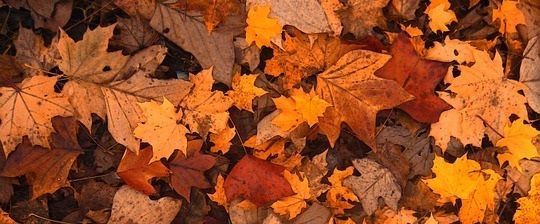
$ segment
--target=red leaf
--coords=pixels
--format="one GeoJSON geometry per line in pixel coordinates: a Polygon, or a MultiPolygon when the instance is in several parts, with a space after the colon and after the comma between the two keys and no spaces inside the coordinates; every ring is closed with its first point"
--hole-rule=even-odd
{"type": "Polygon", "coordinates": [[[196,152],[191,156],[186,158],[180,151],[170,165],[170,168],[173,172],[171,176],[171,185],[177,193],[181,195],[189,202],[190,200],[190,195],[191,187],[196,187],[201,189],[210,188],[211,186],[204,175],[205,171],[213,167],[216,161],[215,157],[197,152],[196,152]]]}
{"type": "Polygon", "coordinates": [[[161,161],[156,161],[149,164],[149,162],[152,157],[152,148],[153,147],[149,146],[139,151],[139,156],[130,150],[126,150],[126,152],[120,163],[118,168],[117,173],[126,183],[135,189],[149,195],[157,193],[154,188],[149,182],[150,179],[157,177],[165,177],[169,175],[169,169],[162,164],[161,161]]]}
{"type": "Polygon", "coordinates": [[[414,100],[403,103],[398,107],[406,112],[413,118],[418,121],[428,123],[433,123],[437,122],[441,113],[452,108],[450,105],[440,98],[434,92],[435,88],[445,76],[447,72],[449,64],[440,62],[423,59],[417,55],[411,42],[406,34],[400,34],[393,44],[390,50],[392,57],[384,66],[374,74],[382,78],[394,80],[404,87],[406,91],[415,96],[414,100]]]}
{"type": "Polygon", "coordinates": [[[261,206],[269,202],[273,202],[283,197],[290,196],[294,194],[289,183],[283,176],[284,167],[272,163],[265,160],[262,160],[250,155],[246,155],[236,165],[226,179],[224,185],[226,196],[228,201],[238,198],[248,199],[257,206],[261,206]]]}

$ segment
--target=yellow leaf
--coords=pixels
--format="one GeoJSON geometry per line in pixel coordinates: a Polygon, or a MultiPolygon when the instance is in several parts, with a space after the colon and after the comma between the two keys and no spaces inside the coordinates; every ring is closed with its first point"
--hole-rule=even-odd
{"type": "Polygon", "coordinates": [[[49,147],[49,135],[53,130],[51,120],[54,116],[69,116],[73,114],[73,110],[67,99],[63,94],[55,92],[55,84],[58,80],[57,78],[38,75],[33,77],[24,79],[23,82],[15,87],[0,87],[0,138],[5,155],[9,155],[22,140],[23,136],[27,135],[32,144],[49,147]]]}
{"type": "Polygon", "coordinates": [[[291,97],[289,98],[283,96],[273,99],[280,114],[271,121],[276,125],[282,127],[282,130],[287,131],[291,130],[303,122],[307,122],[311,127],[318,122],[318,117],[322,116],[326,108],[331,105],[322,99],[313,91],[308,94],[300,90],[294,89],[291,93],[291,97]]]}
{"type": "Polygon", "coordinates": [[[503,0],[500,8],[496,9],[494,7],[492,17],[493,21],[499,19],[501,24],[499,30],[502,33],[516,33],[517,31],[516,26],[519,24],[526,24],[524,15],[523,15],[522,11],[517,8],[518,1],[507,0],[503,0]]]}
{"type": "Polygon", "coordinates": [[[285,139],[280,138],[278,139],[272,139],[263,143],[259,144],[257,144],[257,139],[255,135],[244,142],[244,145],[247,147],[253,148],[255,149],[253,153],[254,156],[258,158],[266,160],[266,159],[272,155],[278,155],[283,153],[284,152],[285,144],[286,143],[285,139]]]}
{"type": "Polygon", "coordinates": [[[227,200],[224,187],[224,179],[222,175],[217,176],[217,180],[215,188],[215,193],[213,194],[208,194],[209,198],[213,201],[221,205],[226,207],[228,203],[227,204],[227,200]]]}
{"type": "Polygon", "coordinates": [[[304,177],[302,182],[299,176],[291,173],[287,170],[284,171],[284,176],[289,183],[295,195],[286,197],[279,200],[272,204],[271,206],[276,213],[283,215],[288,215],[289,219],[293,219],[301,212],[303,208],[307,207],[307,203],[304,201],[311,197],[308,179],[304,177]]]}
{"type": "Polygon", "coordinates": [[[510,126],[506,126],[504,129],[504,136],[501,140],[497,141],[496,146],[501,147],[507,147],[508,151],[502,154],[498,155],[498,159],[500,164],[508,161],[509,165],[516,168],[520,171],[522,171],[522,168],[519,163],[520,160],[525,158],[528,159],[539,156],[536,146],[533,143],[533,138],[540,134],[540,132],[530,125],[524,124],[523,120],[520,119],[513,122],[510,126]]]}
{"type": "Polygon", "coordinates": [[[245,75],[241,76],[237,74],[233,77],[232,90],[228,91],[227,95],[231,97],[234,102],[234,105],[240,109],[243,109],[248,111],[253,112],[252,106],[252,102],[255,97],[262,96],[267,92],[263,89],[255,86],[255,81],[258,75],[245,75]]]}
{"type": "Polygon", "coordinates": [[[487,180],[483,175],[478,181],[477,186],[471,195],[469,199],[462,199],[462,207],[460,208],[459,217],[461,222],[465,224],[473,224],[478,222],[482,223],[484,216],[487,211],[493,212],[495,208],[495,193],[494,189],[496,184],[502,178],[492,170],[486,170],[482,172],[484,172],[488,176],[487,180]]]}
{"type": "Polygon", "coordinates": [[[348,188],[343,185],[343,180],[348,177],[352,175],[354,168],[349,166],[346,170],[341,171],[336,168],[333,173],[328,179],[332,186],[327,193],[327,201],[330,206],[334,209],[334,214],[343,214],[345,209],[349,209],[355,206],[351,204],[347,201],[359,201],[356,195],[348,188]]]}
{"type": "Polygon", "coordinates": [[[430,29],[435,32],[439,30],[442,31],[449,31],[446,25],[447,25],[454,21],[457,21],[457,18],[454,12],[450,8],[450,3],[446,0],[432,1],[428,8],[426,10],[426,14],[430,17],[429,25],[430,29]]]}
{"type": "Polygon", "coordinates": [[[210,151],[216,153],[221,151],[224,154],[228,152],[230,148],[231,144],[231,140],[233,139],[236,134],[236,130],[234,128],[226,127],[226,128],[222,130],[218,133],[211,133],[210,136],[210,141],[215,144],[210,148],[210,151]]]}
{"type": "Polygon", "coordinates": [[[528,197],[523,197],[518,199],[519,206],[515,214],[513,219],[516,224],[523,224],[536,223],[540,218],[540,174],[537,174],[532,177],[531,182],[531,189],[528,193],[528,197]]]}
{"type": "Polygon", "coordinates": [[[182,118],[182,113],[180,110],[177,114],[174,105],[165,98],[164,99],[161,105],[159,103],[152,101],[139,104],[146,118],[146,121],[140,124],[135,128],[134,133],[135,136],[149,143],[153,148],[153,155],[149,162],[150,163],[159,160],[164,157],[167,158],[173,153],[175,149],[179,149],[185,155],[187,155],[187,141],[186,134],[189,130],[178,121],[182,118]]]}
{"type": "Polygon", "coordinates": [[[270,46],[271,39],[277,36],[281,33],[282,27],[278,20],[269,17],[270,10],[270,6],[256,5],[249,8],[248,15],[246,22],[248,24],[246,28],[246,42],[250,45],[253,41],[260,48],[263,46],[270,46]]]}

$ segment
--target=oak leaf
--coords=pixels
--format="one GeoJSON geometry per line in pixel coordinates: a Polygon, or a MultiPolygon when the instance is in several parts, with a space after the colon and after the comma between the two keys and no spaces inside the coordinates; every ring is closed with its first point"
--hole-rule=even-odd
{"type": "Polygon", "coordinates": [[[146,119],[135,128],[134,133],[135,137],[139,138],[153,146],[153,152],[152,157],[149,162],[159,161],[162,157],[168,159],[175,149],[180,150],[184,155],[187,154],[187,141],[186,134],[188,130],[180,121],[183,115],[181,111],[177,112],[174,105],[165,98],[164,99],[161,105],[153,101],[138,104],[140,106],[146,119]]]}
{"type": "Polygon", "coordinates": [[[540,178],[540,174],[537,174],[532,177],[531,182],[531,188],[528,193],[527,197],[524,197],[517,199],[517,203],[519,203],[519,207],[518,207],[513,219],[517,224],[522,224],[531,223],[535,222],[540,219],[540,178]]]}
{"type": "Polygon", "coordinates": [[[334,169],[333,173],[328,179],[332,187],[326,192],[327,202],[330,207],[334,209],[334,214],[344,214],[344,210],[352,208],[354,205],[349,202],[350,201],[352,202],[359,201],[357,197],[350,188],[343,185],[344,180],[352,175],[354,170],[353,167],[348,167],[343,171],[336,169],[338,168],[334,169]]]}
{"type": "Polygon", "coordinates": [[[402,104],[398,107],[406,112],[417,121],[428,123],[432,123],[437,122],[441,113],[446,110],[451,109],[450,105],[440,98],[434,92],[435,88],[442,80],[445,76],[447,72],[449,64],[433,61],[423,59],[418,56],[409,38],[404,34],[400,34],[394,41],[390,50],[392,57],[386,64],[374,74],[379,77],[396,81],[399,84],[409,93],[415,97],[415,99],[402,104]]]}
{"type": "Polygon", "coordinates": [[[22,140],[24,135],[28,136],[29,144],[38,145],[45,147],[49,147],[49,143],[48,138],[53,130],[51,119],[55,116],[69,116],[73,114],[73,109],[69,103],[67,98],[64,94],[55,92],[55,85],[58,80],[56,77],[50,77],[40,75],[24,79],[23,82],[12,87],[0,87],[0,124],[0,137],[5,155],[8,156],[22,140]]]}
{"type": "Polygon", "coordinates": [[[432,124],[430,135],[434,137],[437,145],[446,150],[447,144],[452,136],[458,138],[464,145],[469,144],[479,147],[485,132],[492,142],[498,141],[510,115],[514,114],[522,118],[526,118],[527,114],[525,106],[525,97],[517,92],[522,89],[522,85],[514,80],[510,80],[504,77],[501,57],[497,52],[493,61],[487,52],[476,50],[473,53],[476,62],[473,66],[460,65],[461,75],[454,79],[451,73],[447,74],[446,81],[451,85],[446,89],[453,93],[441,92],[439,96],[455,108],[442,113],[439,122],[432,124]]]}
{"type": "Polygon", "coordinates": [[[359,139],[371,147],[375,149],[375,120],[377,112],[384,109],[389,109],[414,98],[394,81],[375,77],[374,72],[385,64],[390,58],[390,56],[365,50],[355,50],[346,54],[333,66],[328,69],[323,73],[317,76],[317,92],[319,96],[333,106],[328,108],[323,118],[319,120],[321,130],[328,135],[331,145],[334,144],[340,132],[341,123],[344,122],[348,124],[359,139]]]}
{"type": "Polygon", "coordinates": [[[263,46],[270,46],[271,40],[277,37],[281,34],[282,26],[276,19],[269,17],[270,10],[270,6],[260,5],[254,5],[249,8],[248,14],[246,22],[247,23],[246,32],[246,41],[249,45],[254,42],[260,49],[263,46]]]}
{"type": "Polygon", "coordinates": [[[247,199],[256,205],[261,206],[267,203],[276,201],[281,198],[293,195],[294,193],[290,185],[283,175],[284,167],[259,159],[250,155],[245,155],[233,168],[225,180],[224,186],[227,199],[230,202],[238,198],[247,199]]]}
{"type": "Polygon", "coordinates": [[[156,191],[152,185],[148,182],[153,178],[158,177],[167,177],[170,172],[168,168],[163,165],[160,161],[151,162],[153,151],[152,147],[150,146],[144,149],[140,150],[138,155],[133,152],[129,150],[126,150],[124,155],[118,166],[117,173],[124,182],[131,187],[148,195],[156,194],[156,191]]]}
{"type": "Polygon", "coordinates": [[[502,164],[507,161],[511,167],[516,167],[520,172],[523,169],[519,162],[522,159],[528,159],[540,156],[536,147],[533,143],[534,137],[540,135],[540,132],[530,125],[524,124],[524,120],[518,119],[509,125],[505,126],[504,131],[504,137],[498,141],[497,140],[496,146],[501,147],[507,147],[507,151],[497,156],[500,164],[502,164]]]}
{"type": "Polygon", "coordinates": [[[356,170],[357,170],[361,173],[361,177],[351,176],[343,181],[344,186],[349,187],[358,196],[363,208],[366,212],[369,215],[373,214],[379,206],[379,197],[383,198],[386,205],[395,211],[399,208],[397,206],[401,196],[401,189],[396,179],[388,169],[377,163],[367,158],[365,159],[357,159],[353,160],[353,164],[356,170]]]}
{"type": "Polygon", "coordinates": [[[118,223],[127,223],[136,221],[139,223],[171,223],[180,210],[182,204],[180,200],[175,199],[171,197],[164,197],[157,200],[152,200],[146,195],[137,191],[126,185],[121,187],[116,193],[113,200],[111,215],[107,223],[109,224],[118,223]]]}
{"type": "Polygon", "coordinates": [[[79,125],[76,120],[71,117],[68,118],[56,117],[51,121],[55,131],[50,138],[52,148],[50,149],[35,145],[30,142],[27,137],[23,138],[22,143],[18,145],[16,150],[10,154],[0,175],[8,177],[15,177],[25,175],[31,185],[31,198],[35,199],[40,196],[47,193],[53,193],[60,188],[65,186],[69,186],[67,179],[72,165],[82,150],[78,144],[77,139],[77,132],[79,125]]]}
{"type": "Polygon", "coordinates": [[[267,92],[263,89],[255,86],[255,82],[258,76],[259,75],[245,75],[241,76],[237,74],[233,77],[232,86],[232,90],[228,90],[227,94],[234,102],[234,104],[237,108],[253,112],[253,98],[261,96],[267,92]]]}
{"type": "Polygon", "coordinates": [[[172,161],[169,165],[172,172],[171,179],[171,185],[177,193],[184,197],[189,203],[190,200],[191,190],[192,186],[197,188],[202,189],[210,188],[211,186],[203,173],[213,167],[216,161],[216,158],[210,155],[203,154],[197,151],[192,155],[187,157],[182,153],[178,153],[176,157],[172,161]]]}
{"type": "Polygon", "coordinates": [[[300,180],[300,176],[290,173],[289,171],[285,170],[283,174],[285,178],[289,183],[292,189],[295,194],[281,199],[273,203],[271,206],[275,212],[281,215],[288,215],[289,219],[295,218],[307,205],[306,200],[311,198],[309,183],[308,179],[302,175],[303,180],[300,180]]]}

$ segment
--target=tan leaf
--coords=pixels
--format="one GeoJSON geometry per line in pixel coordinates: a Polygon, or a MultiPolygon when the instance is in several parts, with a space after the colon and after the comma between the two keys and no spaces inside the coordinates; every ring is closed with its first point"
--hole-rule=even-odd
{"type": "Polygon", "coordinates": [[[343,24],[344,29],[343,30],[344,33],[351,33],[360,39],[366,36],[371,33],[373,28],[378,26],[381,27],[385,27],[386,24],[382,9],[388,4],[390,0],[377,0],[373,1],[357,0],[349,0],[346,5],[344,9],[338,12],[343,24]]]}
{"type": "Polygon", "coordinates": [[[540,113],[540,66],[538,66],[538,61],[540,61],[540,37],[536,36],[529,40],[526,48],[524,51],[524,57],[521,63],[520,74],[520,82],[524,84],[526,87],[524,92],[527,98],[527,102],[532,109],[538,113],[540,113]]]}
{"type": "Polygon", "coordinates": [[[159,41],[159,34],[150,27],[146,21],[139,16],[135,16],[130,18],[118,18],[118,23],[117,27],[118,33],[114,35],[110,45],[122,47],[125,51],[125,52],[130,54],[155,44],[159,41]]]}
{"type": "Polygon", "coordinates": [[[231,144],[231,140],[235,137],[236,133],[236,129],[234,128],[226,127],[218,133],[210,133],[210,141],[215,144],[210,148],[210,151],[215,153],[220,152],[224,154],[228,152],[230,148],[231,144]]]}

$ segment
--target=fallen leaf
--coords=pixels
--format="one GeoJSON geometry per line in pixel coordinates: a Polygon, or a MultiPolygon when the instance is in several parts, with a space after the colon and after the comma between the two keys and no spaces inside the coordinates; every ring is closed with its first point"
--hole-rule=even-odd
{"type": "Polygon", "coordinates": [[[349,202],[350,201],[352,202],[359,201],[357,197],[350,188],[344,185],[344,180],[349,177],[353,174],[353,167],[348,167],[343,171],[336,169],[338,168],[334,169],[333,173],[328,179],[332,187],[327,191],[326,198],[327,196],[327,202],[331,208],[333,208],[335,214],[344,214],[344,210],[352,208],[354,205],[349,202]]]}
{"type": "Polygon", "coordinates": [[[204,172],[208,170],[214,166],[216,162],[216,158],[210,155],[203,154],[197,151],[193,155],[186,157],[183,153],[178,153],[176,157],[172,161],[169,165],[171,171],[172,171],[170,184],[179,195],[183,196],[189,203],[191,192],[191,188],[194,187],[201,189],[211,188],[211,186],[208,181],[204,175],[204,172]]]}
{"type": "Polygon", "coordinates": [[[168,5],[170,7],[179,11],[197,11],[202,13],[204,19],[204,23],[208,31],[212,31],[229,16],[239,14],[241,9],[238,1],[234,0],[217,0],[213,1],[201,0],[191,1],[185,0],[181,0],[168,5]]]}
{"type": "Polygon", "coordinates": [[[170,197],[163,197],[156,201],[152,200],[146,195],[139,192],[127,186],[122,186],[115,194],[110,218],[108,222],[109,224],[118,223],[171,223],[181,208],[181,201],[170,197]]]}
{"type": "Polygon", "coordinates": [[[475,62],[474,53],[477,49],[468,42],[462,41],[458,39],[450,39],[448,36],[443,43],[435,42],[433,47],[425,50],[424,57],[427,59],[439,61],[444,62],[449,62],[456,61],[460,64],[475,62]]]}
{"type": "Polygon", "coordinates": [[[0,211],[0,223],[7,224],[16,224],[16,222],[10,217],[8,213],[4,212],[1,208],[0,211]]]}
{"type": "Polygon", "coordinates": [[[56,77],[50,77],[39,75],[30,78],[26,78],[22,83],[12,87],[0,87],[0,125],[0,137],[5,155],[8,156],[22,140],[23,136],[27,135],[29,142],[27,142],[25,148],[31,147],[31,145],[39,145],[45,147],[49,147],[48,137],[53,130],[51,119],[55,116],[69,116],[73,114],[73,109],[64,94],[55,92],[54,86],[58,80],[56,77]]]}
{"type": "Polygon", "coordinates": [[[260,48],[263,46],[270,46],[271,40],[277,37],[281,34],[282,26],[276,19],[269,17],[270,10],[270,6],[262,5],[255,5],[250,7],[249,8],[248,14],[246,22],[247,24],[246,31],[246,40],[247,44],[250,45],[255,41],[256,46],[260,48]]]}
{"type": "Polygon", "coordinates": [[[540,208],[539,204],[540,198],[540,191],[539,193],[540,185],[540,174],[536,174],[531,180],[531,189],[528,193],[527,197],[523,197],[516,200],[519,205],[515,214],[514,215],[513,220],[518,224],[524,224],[534,222],[540,219],[540,208]]]}
{"type": "Polygon", "coordinates": [[[396,81],[400,85],[409,93],[415,97],[413,100],[401,104],[399,108],[408,113],[413,118],[418,121],[428,123],[434,123],[438,121],[440,115],[443,111],[451,109],[451,106],[435,94],[435,89],[445,76],[448,70],[449,64],[433,61],[423,59],[418,56],[409,38],[404,34],[400,34],[394,41],[390,50],[392,57],[383,67],[376,71],[375,75],[379,77],[396,81]]]}
{"type": "Polygon", "coordinates": [[[400,18],[407,20],[411,20],[415,18],[415,12],[419,7],[420,0],[392,0],[389,5],[392,12],[400,18]]]}
{"type": "Polygon", "coordinates": [[[263,223],[264,220],[271,211],[267,208],[263,207],[259,207],[248,200],[237,200],[232,202],[228,210],[230,219],[232,223],[239,224],[250,224],[263,223]]]}
{"type": "Polygon", "coordinates": [[[159,41],[159,34],[151,28],[145,20],[139,16],[135,16],[130,18],[118,18],[118,23],[116,27],[118,31],[118,33],[114,35],[111,41],[111,45],[120,47],[124,49],[126,53],[130,54],[151,46],[155,44],[159,41]]]}
{"type": "Polygon", "coordinates": [[[220,152],[223,154],[227,153],[230,149],[231,144],[232,145],[231,141],[236,135],[236,130],[237,129],[228,127],[217,133],[216,134],[212,133],[210,135],[210,141],[215,144],[210,148],[210,151],[215,153],[220,152]]]}
{"type": "Polygon", "coordinates": [[[238,198],[248,199],[257,206],[261,206],[271,202],[277,201],[281,198],[293,195],[294,193],[291,187],[283,175],[285,168],[257,158],[250,155],[245,155],[233,168],[227,177],[224,184],[225,192],[229,202],[238,198]]]}
{"type": "Polygon", "coordinates": [[[215,193],[213,194],[208,194],[208,197],[213,201],[217,203],[222,206],[227,206],[228,204],[226,195],[224,187],[224,179],[222,175],[219,175],[216,180],[215,193]]]}
{"type": "Polygon", "coordinates": [[[21,144],[19,144],[16,150],[9,156],[3,169],[0,175],[8,177],[15,177],[25,175],[31,186],[31,198],[35,199],[43,194],[52,193],[64,186],[69,186],[67,179],[69,172],[74,161],[81,152],[81,149],[77,142],[75,137],[75,142],[69,139],[76,135],[79,124],[72,117],[68,118],[55,117],[52,122],[55,131],[52,135],[51,142],[52,149],[45,148],[37,145],[32,145],[28,138],[24,137],[21,144]],[[68,140],[64,137],[68,136],[68,140]]]}
{"type": "Polygon", "coordinates": [[[395,211],[398,211],[398,202],[401,197],[401,189],[395,178],[388,169],[369,159],[356,159],[352,161],[354,166],[362,175],[360,177],[352,176],[349,177],[343,181],[344,186],[351,188],[352,190],[359,198],[363,208],[366,212],[369,215],[373,214],[379,206],[379,197],[383,198],[386,205],[395,211]]]}
{"type": "Polygon", "coordinates": [[[319,119],[321,130],[329,136],[329,140],[332,146],[339,135],[342,121],[347,123],[351,128],[358,138],[374,149],[375,147],[375,118],[378,111],[391,108],[412,99],[412,96],[409,94],[394,81],[378,78],[373,75],[375,71],[383,66],[390,58],[390,56],[369,51],[361,50],[355,50],[346,54],[333,66],[328,69],[323,73],[317,76],[317,86],[316,90],[320,97],[332,105],[325,114],[323,119],[319,119]],[[335,111],[327,115],[329,109],[333,109],[335,111]]]}
{"type": "Polygon", "coordinates": [[[54,47],[48,48],[45,46],[45,42],[41,36],[35,34],[31,29],[27,29],[21,26],[18,33],[17,39],[14,40],[14,45],[17,51],[17,53],[15,57],[21,65],[21,69],[26,72],[24,73],[30,76],[35,74],[36,69],[48,71],[55,66],[55,54],[57,51],[54,47]]]}
{"type": "Polygon", "coordinates": [[[442,113],[439,122],[432,124],[430,133],[435,139],[436,144],[445,151],[450,140],[451,136],[458,138],[463,145],[471,144],[479,147],[485,132],[491,141],[495,142],[499,140],[502,136],[503,129],[507,122],[510,115],[514,114],[521,118],[526,118],[525,97],[517,92],[522,89],[522,85],[516,81],[505,78],[502,67],[502,61],[500,56],[497,52],[493,61],[487,52],[476,50],[473,53],[476,62],[473,66],[460,65],[461,75],[454,79],[451,73],[447,74],[446,81],[451,85],[446,89],[453,93],[440,92],[439,96],[455,108],[442,113]]]}
{"type": "Polygon", "coordinates": [[[172,9],[162,4],[158,4],[155,12],[150,21],[150,26],[176,44],[195,56],[203,68],[207,69],[211,67],[214,67],[213,77],[218,81],[230,85],[232,80],[232,71],[234,60],[233,33],[225,30],[223,31],[217,29],[209,33],[204,25],[198,21],[195,17],[183,14],[172,9]]]}
{"type": "Polygon", "coordinates": [[[287,215],[289,218],[289,220],[294,218],[303,211],[301,210],[308,206],[305,200],[312,198],[311,197],[308,179],[302,175],[303,180],[300,180],[300,176],[290,173],[289,171],[285,170],[283,174],[285,178],[289,183],[292,189],[295,194],[291,196],[285,197],[273,203],[271,206],[275,212],[281,215],[287,215]]]}
{"type": "Polygon", "coordinates": [[[328,224],[332,215],[331,211],[327,208],[323,206],[318,203],[314,203],[294,220],[293,224],[303,224],[307,223],[316,224],[328,224]]]}
{"type": "Polygon", "coordinates": [[[344,28],[343,31],[345,33],[350,33],[354,35],[359,39],[365,37],[373,32],[373,28],[378,26],[381,27],[385,27],[386,25],[382,9],[391,1],[389,0],[378,0],[374,1],[356,0],[349,0],[345,6],[346,7],[338,12],[339,16],[341,19],[344,28]]]}
{"type": "Polygon", "coordinates": [[[519,1],[504,0],[496,10],[494,7],[492,17],[493,21],[499,20],[500,23],[499,32],[504,33],[516,33],[517,31],[516,26],[519,24],[526,24],[524,15],[520,9],[518,9],[518,5],[519,1]]]}
{"type": "Polygon", "coordinates": [[[376,213],[375,216],[376,223],[389,224],[407,224],[418,223],[417,219],[414,215],[415,211],[403,209],[398,210],[400,211],[395,211],[389,208],[385,207],[385,208],[376,213]]]}
{"type": "Polygon", "coordinates": [[[524,51],[523,60],[521,61],[520,76],[519,81],[525,85],[524,92],[528,103],[531,108],[536,112],[540,112],[540,80],[539,76],[540,72],[540,68],[537,66],[537,62],[540,61],[540,37],[532,37],[528,42],[527,46],[524,51]]]}
{"type": "Polygon", "coordinates": [[[151,160],[153,156],[153,150],[151,146],[149,146],[144,149],[140,150],[138,155],[129,150],[126,150],[124,155],[118,166],[117,173],[124,182],[134,189],[148,195],[156,194],[155,188],[148,182],[152,179],[158,177],[167,177],[170,173],[169,169],[162,164],[159,160],[152,162],[151,160]]]}
{"type": "Polygon", "coordinates": [[[539,157],[538,151],[536,147],[533,143],[534,137],[540,135],[540,131],[538,131],[533,127],[529,125],[525,124],[523,119],[518,119],[509,125],[505,126],[504,131],[504,137],[498,141],[497,140],[496,146],[501,147],[506,147],[507,151],[497,156],[498,160],[501,165],[505,162],[508,162],[510,166],[515,167],[520,171],[523,171],[523,169],[518,162],[522,159],[530,159],[533,157],[539,157]]]}
{"type": "Polygon", "coordinates": [[[449,31],[447,25],[458,20],[454,12],[450,8],[450,3],[446,0],[432,0],[430,4],[427,8],[425,12],[430,18],[429,25],[430,29],[435,32],[440,31],[449,31]]]}
{"type": "Polygon", "coordinates": [[[153,153],[149,163],[160,160],[162,158],[168,159],[174,151],[176,149],[180,150],[183,154],[187,154],[187,141],[186,134],[189,130],[179,122],[183,115],[181,111],[177,112],[175,106],[164,97],[162,105],[152,101],[138,104],[140,106],[146,119],[135,128],[134,133],[135,137],[139,138],[144,141],[152,145],[153,153]]]}
{"type": "Polygon", "coordinates": [[[227,91],[227,95],[234,101],[234,104],[237,108],[253,112],[253,98],[261,96],[267,93],[265,90],[256,86],[255,87],[255,82],[258,76],[259,75],[246,75],[240,76],[240,74],[236,74],[233,78],[232,85],[232,90],[227,91]]]}
{"type": "Polygon", "coordinates": [[[320,3],[316,0],[302,0],[292,1],[270,0],[246,0],[246,6],[257,5],[266,5],[270,6],[271,11],[270,15],[277,19],[281,25],[290,25],[295,27],[305,33],[322,33],[329,32],[330,30],[326,16],[320,3]]]}
{"type": "Polygon", "coordinates": [[[156,7],[156,0],[114,0],[114,4],[116,5],[129,15],[132,16],[139,16],[147,20],[149,20],[152,16],[156,7]]]}

